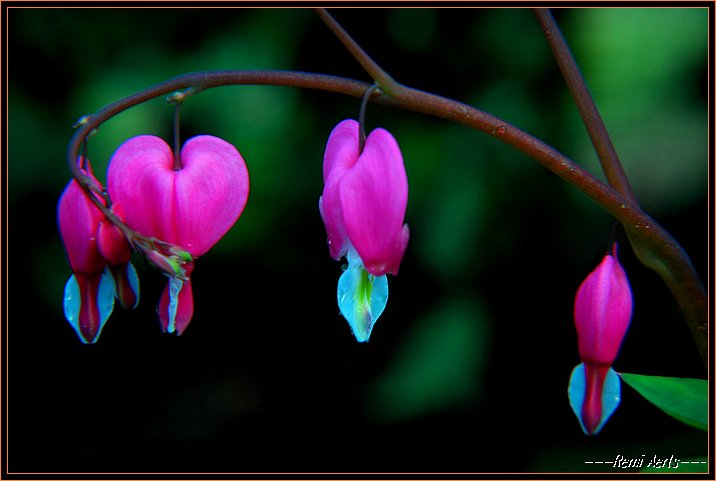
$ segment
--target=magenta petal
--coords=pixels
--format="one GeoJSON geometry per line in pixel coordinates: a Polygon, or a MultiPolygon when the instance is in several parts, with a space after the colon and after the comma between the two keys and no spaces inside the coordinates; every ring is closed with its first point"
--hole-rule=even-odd
{"type": "Polygon", "coordinates": [[[162,139],[152,136],[139,136],[128,140],[116,151],[111,160],[108,172],[108,190],[113,201],[121,205],[128,225],[144,235],[156,237],[184,248],[196,257],[205,253],[227,232],[239,217],[247,201],[249,188],[248,173],[243,159],[235,147],[219,138],[203,135],[188,140],[182,150],[182,168],[175,172],[173,154],[170,148],[162,139]]]}
{"type": "Polygon", "coordinates": [[[89,199],[76,180],[72,180],[66,187],[58,203],[57,218],[62,241],[66,251],[69,262],[73,272],[81,274],[98,274],[102,272],[105,265],[105,261],[98,250],[96,239],[98,227],[104,216],[94,204],[89,199]]]}
{"type": "Polygon", "coordinates": [[[363,262],[367,271],[376,276],[380,276],[388,273],[397,274],[409,235],[404,222],[408,193],[408,183],[402,156],[396,140],[388,131],[378,128],[367,137],[363,152],[353,167],[344,173],[340,182],[340,201],[346,233],[363,262]]]}
{"type": "Polygon", "coordinates": [[[319,200],[319,211],[326,227],[327,238],[330,254],[334,259],[338,260],[346,253],[349,243],[343,221],[343,217],[340,206],[339,185],[337,182],[332,182],[325,187],[323,195],[319,200]]]}
{"type": "Polygon", "coordinates": [[[108,168],[108,191],[113,203],[120,205],[125,216],[125,222],[142,235],[158,237],[171,243],[176,236],[171,221],[174,216],[174,185],[173,156],[170,147],[159,137],[145,135],[132,138],[123,143],[113,155],[108,168]]]}
{"type": "MultiPolygon", "coordinates": [[[[116,266],[129,263],[131,252],[129,244],[120,230],[107,219],[103,217],[103,219],[98,228],[97,237],[97,244],[100,253],[111,266],[116,266]]],[[[122,215],[118,205],[114,205],[112,210],[120,219],[124,220],[124,216],[122,215]]]]}
{"type": "Polygon", "coordinates": [[[616,258],[616,247],[613,254],[606,255],[599,265],[585,280],[579,288],[575,300],[574,315],[578,336],[579,350],[582,360],[598,364],[611,365],[617,354],[630,322],[632,311],[632,297],[630,287],[624,271],[616,258]]]}
{"type": "Polygon", "coordinates": [[[139,280],[134,266],[130,263],[118,265],[110,265],[109,269],[114,280],[116,289],[115,294],[123,308],[128,309],[134,308],[138,305],[139,299],[139,280]]]}
{"type": "Polygon", "coordinates": [[[602,420],[602,387],[610,366],[598,365],[594,365],[590,363],[585,363],[585,386],[586,390],[582,412],[582,419],[587,432],[591,434],[595,432],[602,420]]]}
{"type": "Polygon", "coordinates": [[[86,343],[94,343],[99,333],[101,322],[101,316],[98,307],[97,299],[101,277],[101,273],[89,276],[79,275],[76,276],[81,295],[81,307],[79,317],[79,330],[86,343]]]}
{"type": "Polygon", "coordinates": [[[105,218],[99,225],[97,235],[97,245],[100,253],[110,265],[115,266],[128,263],[130,259],[131,253],[128,243],[120,230],[105,218]]]}
{"type": "Polygon", "coordinates": [[[348,248],[349,241],[345,230],[342,211],[340,203],[340,193],[339,189],[341,180],[346,171],[353,166],[359,157],[359,124],[354,120],[348,119],[339,123],[332,131],[325,150],[323,166],[324,186],[323,194],[319,201],[319,210],[323,219],[326,229],[330,253],[333,258],[337,260],[345,254],[348,248]]]}
{"type": "Polygon", "coordinates": [[[340,122],[332,131],[329,137],[324,155],[323,170],[323,176],[324,182],[326,185],[331,176],[340,178],[346,170],[352,167],[359,157],[359,123],[352,119],[347,119],[340,122]]]}
{"type": "Polygon", "coordinates": [[[183,169],[177,172],[176,183],[177,232],[180,237],[176,243],[184,247],[193,255],[197,257],[208,251],[233,225],[242,213],[248,199],[249,187],[248,171],[243,159],[237,149],[226,141],[212,136],[204,135],[195,137],[187,141],[182,149],[182,157],[183,169]]]}

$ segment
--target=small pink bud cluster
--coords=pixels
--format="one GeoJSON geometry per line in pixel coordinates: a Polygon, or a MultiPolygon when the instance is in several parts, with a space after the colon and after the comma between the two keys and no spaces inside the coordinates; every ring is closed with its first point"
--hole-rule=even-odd
{"type": "MultiPolygon", "coordinates": [[[[97,340],[106,321],[113,310],[115,296],[125,308],[135,307],[139,300],[138,280],[134,268],[130,262],[130,246],[122,234],[89,199],[75,179],[68,183],[59,200],[57,213],[59,229],[73,274],[66,285],[64,307],[66,317],[84,343],[93,343],[97,340]]],[[[88,167],[83,171],[90,181],[93,191],[100,192],[104,189],[88,167]]],[[[121,210],[113,206],[113,213],[121,218],[121,210]]]]}
{"type": "MultiPolygon", "coordinates": [[[[190,276],[196,259],[207,252],[232,227],[243,211],[249,193],[249,177],[243,158],[234,146],[217,137],[202,135],[188,140],[182,148],[178,162],[169,146],[161,138],[145,135],[128,139],[114,154],[109,164],[107,190],[113,212],[129,227],[142,236],[141,240],[133,239],[133,246],[144,254],[150,263],[166,274],[169,280],[159,302],[159,318],[163,331],[182,333],[193,317],[193,299],[190,276]]],[[[66,316],[84,342],[94,343],[111,311],[115,294],[126,305],[136,305],[138,286],[133,268],[134,278],[124,275],[121,266],[129,265],[130,250],[128,242],[119,230],[107,220],[74,179],[62,195],[58,207],[58,224],[73,274],[66,289],[65,302],[66,316]],[[102,281],[107,265],[112,275],[102,281]],[[130,303],[132,292],[136,302],[130,303]]]]}

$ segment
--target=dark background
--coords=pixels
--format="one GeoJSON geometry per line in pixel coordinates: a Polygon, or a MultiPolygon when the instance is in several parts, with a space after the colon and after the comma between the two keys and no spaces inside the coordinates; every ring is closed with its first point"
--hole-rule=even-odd
{"type": "MultiPolygon", "coordinates": [[[[252,179],[248,207],[231,232],[198,261],[192,275],[196,314],[182,337],[161,334],[155,308],[166,279],[140,258],[134,259],[141,276],[141,305],[133,312],[116,308],[96,345],[82,345],[63,316],[61,295],[70,272],[56,228],[56,201],[70,177],[65,158],[73,123],[82,115],[174,75],[204,69],[296,69],[370,80],[310,9],[219,9],[9,8],[8,18],[8,466],[9,472],[461,472],[586,471],[594,468],[583,461],[658,455],[683,459],[707,455],[707,434],[674,421],[623,384],[622,403],[598,437],[584,437],[566,399],[570,371],[579,361],[571,309],[578,284],[600,262],[612,238],[614,220],[587,197],[526,157],[482,133],[438,119],[373,105],[368,107],[367,128],[388,127],[401,145],[411,186],[407,212],[412,237],[398,276],[389,278],[390,300],[368,343],[356,343],[334,300],[341,265],[330,258],[317,202],[322,190],[321,161],[328,133],[340,119],[358,116],[359,100],[330,93],[266,86],[221,87],[190,98],[183,108],[183,137],[207,132],[235,144],[245,158],[252,179]]],[[[704,280],[707,273],[707,11],[703,9],[580,9],[555,12],[577,57],[643,206],[682,243],[704,280]]],[[[532,12],[522,9],[334,9],[334,15],[377,62],[404,84],[470,103],[529,131],[602,177],[588,139],[532,12]]],[[[678,309],[661,279],[637,262],[621,229],[616,230],[621,259],[631,282],[635,305],[632,324],[614,366],[617,371],[702,378],[706,376],[678,309]]],[[[149,132],[171,141],[171,108],[158,98],[107,121],[91,141],[88,153],[101,182],[111,153],[128,137],[149,132]]]]}

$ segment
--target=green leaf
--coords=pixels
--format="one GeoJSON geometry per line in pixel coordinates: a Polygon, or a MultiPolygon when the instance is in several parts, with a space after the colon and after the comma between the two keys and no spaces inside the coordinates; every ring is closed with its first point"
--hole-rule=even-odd
{"type": "Polygon", "coordinates": [[[620,373],[621,378],[650,402],[669,415],[690,426],[706,431],[708,427],[708,384],[706,380],[686,378],[667,377],[620,373]]]}

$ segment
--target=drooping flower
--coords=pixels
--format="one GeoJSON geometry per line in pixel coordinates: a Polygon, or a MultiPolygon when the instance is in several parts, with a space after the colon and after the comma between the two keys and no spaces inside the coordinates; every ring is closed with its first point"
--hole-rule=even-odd
{"type": "MultiPolygon", "coordinates": [[[[97,237],[98,248],[101,254],[107,261],[109,270],[115,282],[115,296],[123,307],[127,309],[136,307],[139,301],[138,278],[136,271],[130,260],[131,252],[123,235],[118,228],[106,219],[102,219],[99,225],[97,237]]],[[[119,218],[123,221],[124,217],[119,206],[113,206],[111,210],[119,218]]]]}
{"type": "MultiPolygon", "coordinates": [[[[65,316],[84,343],[95,343],[113,309],[116,295],[124,307],[135,307],[139,298],[139,287],[136,272],[130,262],[130,248],[123,236],[107,219],[104,215],[90,200],[75,179],[68,183],[59,200],[57,214],[60,235],[73,273],[66,284],[63,303],[65,316]]],[[[88,167],[84,172],[91,180],[96,190],[101,191],[101,186],[88,167]]]]}
{"type": "Polygon", "coordinates": [[[319,202],[319,209],[326,228],[330,253],[336,261],[345,255],[349,265],[338,282],[338,301],[340,310],[349,323],[358,342],[367,341],[374,325],[387,303],[388,291],[386,274],[397,274],[409,237],[408,225],[403,222],[407,205],[408,185],[403,158],[396,140],[388,131],[380,128],[374,130],[366,137],[364,148],[360,152],[359,125],[356,120],[348,119],[339,123],[331,133],[325,150],[323,168],[324,190],[319,202]]]}
{"type": "Polygon", "coordinates": [[[597,434],[620,403],[620,379],[611,366],[616,357],[631,320],[633,302],[630,286],[625,273],[617,259],[617,247],[615,243],[612,252],[608,253],[594,271],[588,275],[579,288],[575,300],[574,314],[578,337],[579,354],[582,361],[573,371],[570,379],[569,396],[571,406],[578,418],[583,431],[587,434],[597,434]]]}
{"type": "Polygon", "coordinates": [[[183,145],[178,163],[169,145],[157,136],[141,135],[130,139],[123,143],[113,155],[108,168],[108,191],[111,198],[123,211],[127,224],[142,235],[160,240],[148,254],[147,258],[169,276],[169,280],[159,302],[159,319],[164,332],[182,334],[193,316],[193,297],[189,275],[196,259],[207,252],[233,225],[242,213],[248,197],[249,187],[248,172],[244,161],[237,149],[227,142],[214,136],[204,135],[193,137],[183,145]]]}

